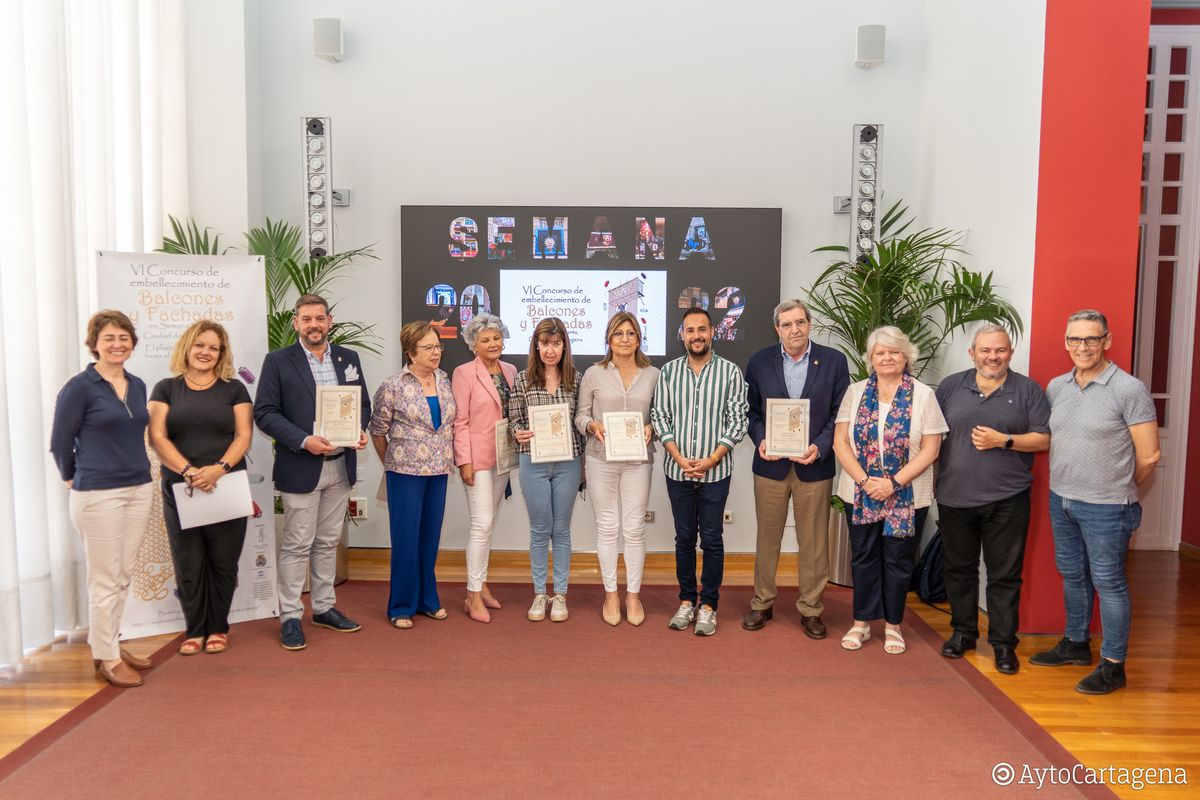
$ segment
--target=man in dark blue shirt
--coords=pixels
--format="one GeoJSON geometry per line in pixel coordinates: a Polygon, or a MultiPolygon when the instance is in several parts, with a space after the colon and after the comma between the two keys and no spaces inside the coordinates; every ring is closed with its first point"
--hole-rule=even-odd
{"type": "Polygon", "coordinates": [[[936,396],[950,429],[941,447],[935,493],[937,499],[943,548],[945,586],[951,607],[953,633],[941,649],[944,656],[955,659],[977,646],[979,559],[981,548],[987,575],[988,642],[992,645],[997,671],[1010,675],[1019,670],[1016,654],[1023,558],[1030,514],[1033,454],[1049,449],[1050,406],[1041,387],[1031,379],[1008,368],[1014,350],[1008,332],[1000,325],[984,324],[975,333],[969,353],[976,367],[946,377],[938,386],[936,396]]]}

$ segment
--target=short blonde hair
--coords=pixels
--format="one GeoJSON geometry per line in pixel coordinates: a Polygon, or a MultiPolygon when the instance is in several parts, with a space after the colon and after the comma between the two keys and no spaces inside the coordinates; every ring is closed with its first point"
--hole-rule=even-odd
{"type": "Polygon", "coordinates": [[[186,329],[175,345],[169,364],[169,368],[173,374],[180,375],[186,373],[188,366],[187,357],[199,334],[210,331],[215,333],[219,340],[221,351],[214,369],[215,376],[224,381],[230,381],[234,375],[232,355],[227,332],[220,324],[210,320],[200,320],[186,329]]]}
{"type": "Polygon", "coordinates": [[[920,354],[919,349],[902,330],[894,326],[883,326],[871,332],[867,338],[864,358],[869,375],[875,373],[872,358],[874,349],[879,346],[890,347],[898,349],[903,353],[906,360],[905,371],[912,374],[920,354]]]}

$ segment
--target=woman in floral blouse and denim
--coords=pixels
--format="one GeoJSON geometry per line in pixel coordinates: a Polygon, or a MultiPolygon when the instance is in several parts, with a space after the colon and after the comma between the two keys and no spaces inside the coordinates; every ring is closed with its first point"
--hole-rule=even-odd
{"type": "Polygon", "coordinates": [[[545,619],[548,603],[552,622],[564,622],[568,615],[566,602],[571,554],[571,519],[577,491],[581,483],[583,440],[573,426],[581,378],[571,359],[569,334],[560,319],[550,317],[539,322],[532,335],[527,369],[518,374],[509,401],[509,423],[520,454],[520,483],[530,521],[531,532],[530,551],[531,576],[536,596],[526,616],[533,622],[545,619]],[[530,444],[534,436],[529,423],[529,407],[564,404],[569,408],[566,425],[570,430],[573,456],[570,460],[534,464],[531,459],[530,444]],[[547,596],[547,572],[551,543],[553,547],[553,598],[547,596]]]}
{"type": "Polygon", "coordinates": [[[439,621],[448,616],[438,597],[435,574],[449,472],[454,468],[453,427],[456,408],[449,377],[439,367],[443,348],[435,328],[426,321],[407,323],[399,334],[407,365],[377,388],[368,430],[385,469],[391,538],[391,576],[387,616],[395,628],[411,629],[413,615],[419,613],[439,621]]]}

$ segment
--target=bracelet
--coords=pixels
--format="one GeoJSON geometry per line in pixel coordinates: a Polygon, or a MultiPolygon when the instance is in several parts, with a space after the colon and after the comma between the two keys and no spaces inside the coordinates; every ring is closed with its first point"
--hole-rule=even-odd
{"type": "Polygon", "coordinates": [[[855,481],[855,485],[860,488],[864,488],[866,484],[870,477],[869,475],[865,475],[861,481],[855,481]]]}
{"type": "Polygon", "coordinates": [[[895,492],[899,492],[904,486],[893,476],[890,477],[891,484],[895,492]]]}
{"type": "Polygon", "coordinates": [[[185,463],[179,474],[186,479],[187,473],[191,470],[196,468],[190,463],[185,463]]]}

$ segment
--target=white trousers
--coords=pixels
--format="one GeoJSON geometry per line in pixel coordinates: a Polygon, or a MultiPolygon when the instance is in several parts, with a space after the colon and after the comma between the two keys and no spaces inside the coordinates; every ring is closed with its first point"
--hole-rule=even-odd
{"type": "Polygon", "coordinates": [[[607,462],[589,455],[586,466],[587,484],[593,507],[597,531],[597,551],[605,592],[617,592],[618,557],[620,533],[624,534],[627,592],[639,593],[645,561],[645,514],[648,503],[653,466],[652,462],[607,462]]]}
{"type": "Polygon", "coordinates": [[[115,660],[120,658],[119,641],[120,624],[138,550],[146,528],[153,501],[154,482],[121,488],[70,492],[69,511],[72,523],[83,539],[86,560],[89,613],[89,630],[88,641],[94,659],[115,660]]]}
{"type": "Polygon", "coordinates": [[[314,616],[323,613],[334,606],[337,551],[341,538],[351,487],[346,478],[345,457],[324,462],[317,486],[311,493],[280,493],[284,510],[284,528],[278,563],[278,595],[282,622],[291,619],[300,619],[303,614],[302,594],[306,569],[310,574],[310,599],[314,616]]]}
{"type": "Polygon", "coordinates": [[[466,553],[467,575],[467,591],[479,592],[486,581],[492,539],[497,513],[510,479],[509,473],[497,476],[494,468],[485,470],[474,470],[474,486],[465,486],[470,522],[466,553]]]}

